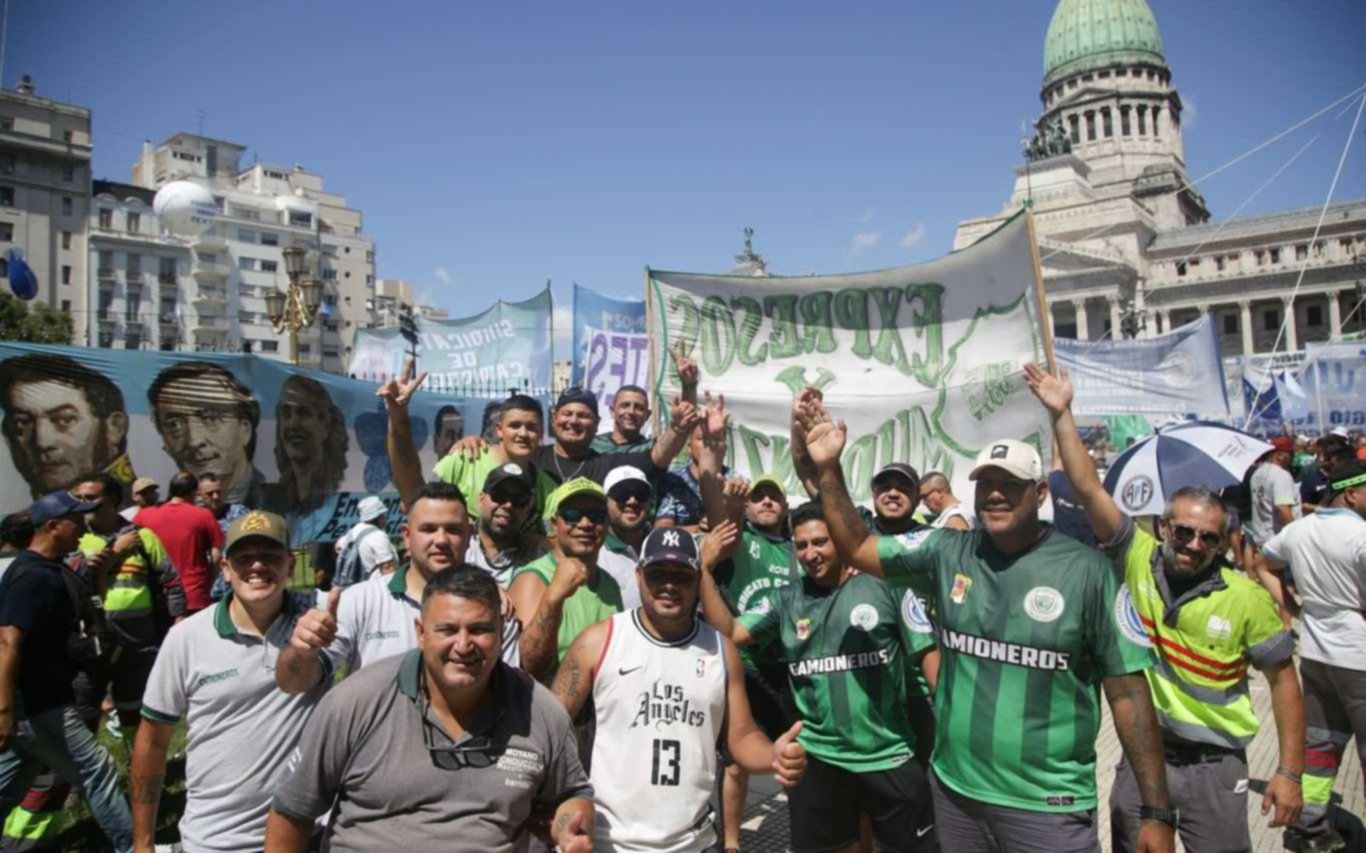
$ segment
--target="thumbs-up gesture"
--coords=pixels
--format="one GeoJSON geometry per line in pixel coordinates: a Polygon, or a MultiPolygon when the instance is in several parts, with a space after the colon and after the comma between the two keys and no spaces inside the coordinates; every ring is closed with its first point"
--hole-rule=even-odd
{"type": "Polygon", "coordinates": [[[803,727],[803,723],[799,721],[774,742],[774,756],[773,767],[776,779],[784,788],[790,788],[796,785],[804,773],[807,762],[807,756],[804,748],[796,739],[803,727]]]}
{"type": "Polygon", "coordinates": [[[593,848],[592,839],[587,833],[584,827],[584,814],[579,810],[555,820],[555,841],[562,853],[591,853],[593,848]]]}
{"type": "Polygon", "coordinates": [[[325,609],[312,609],[298,620],[290,641],[292,646],[302,651],[315,654],[330,645],[336,637],[337,627],[337,616],[342,589],[334,586],[328,593],[325,609]]]}

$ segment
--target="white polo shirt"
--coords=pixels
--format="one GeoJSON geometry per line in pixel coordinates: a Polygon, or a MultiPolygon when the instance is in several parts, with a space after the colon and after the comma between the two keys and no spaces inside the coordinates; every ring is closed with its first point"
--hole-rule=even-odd
{"type": "Polygon", "coordinates": [[[1353,670],[1366,671],[1366,520],[1348,508],[1320,508],[1314,513],[1286,526],[1262,547],[1266,555],[1289,566],[1302,604],[1301,656],[1305,659],[1353,670]]]}
{"type": "Polygon", "coordinates": [[[238,632],[227,609],[232,595],[172,627],[158,653],[143,696],[142,715],[153,722],[173,725],[183,718],[187,721],[186,763],[187,801],[178,827],[186,850],[232,853],[262,850],[272,793],[286,776],[287,762],[312,711],[330,683],[330,677],[303,694],[288,694],[276,688],[275,667],[282,649],[288,647],[297,619],[313,605],[312,595],[286,591],[284,607],[264,637],[238,632]]]}

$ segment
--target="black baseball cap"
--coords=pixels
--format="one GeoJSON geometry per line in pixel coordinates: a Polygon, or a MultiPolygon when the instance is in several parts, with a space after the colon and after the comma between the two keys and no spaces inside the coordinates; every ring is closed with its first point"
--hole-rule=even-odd
{"type": "Polygon", "coordinates": [[[497,486],[505,483],[518,484],[530,494],[534,489],[534,474],[530,466],[525,466],[515,463],[509,462],[492,469],[488,474],[484,482],[482,492],[491,494],[497,486]]]}
{"type": "Polygon", "coordinates": [[[82,502],[65,490],[57,490],[47,494],[31,503],[28,509],[30,520],[35,527],[51,520],[75,513],[80,514],[95,512],[101,505],[101,501],[82,502]]]}
{"type": "Polygon", "coordinates": [[[875,485],[897,476],[908,479],[912,484],[918,486],[921,478],[916,470],[909,464],[896,462],[885,466],[873,477],[871,483],[875,485]]]}
{"type": "Polygon", "coordinates": [[[653,529],[642,544],[638,567],[643,569],[657,564],[670,563],[679,564],[696,571],[700,569],[699,555],[696,543],[689,531],[679,527],[662,527],[653,529]]]}
{"type": "Polygon", "coordinates": [[[598,403],[596,395],[591,391],[575,386],[567,389],[560,395],[556,403],[556,409],[571,403],[581,403],[587,406],[592,412],[597,413],[598,409],[598,403]]]}
{"type": "Polygon", "coordinates": [[[1359,460],[1346,460],[1339,463],[1332,468],[1329,478],[1329,487],[1332,492],[1341,492],[1351,488],[1366,485],[1366,462],[1359,460]]]}

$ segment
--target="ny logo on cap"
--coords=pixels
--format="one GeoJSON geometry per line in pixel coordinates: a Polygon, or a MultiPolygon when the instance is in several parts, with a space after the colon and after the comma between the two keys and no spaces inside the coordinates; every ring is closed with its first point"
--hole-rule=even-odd
{"type": "Polygon", "coordinates": [[[1002,444],[994,446],[991,451],[990,456],[991,459],[1000,459],[1007,458],[1009,451],[1009,446],[1002,444]]]}
{"type": "Polygon", "coordinates": [[[679,534],[674,531],[668,531],[663,534],[662,539],[664,546],[678,548],[680,544],[679,534]]]}

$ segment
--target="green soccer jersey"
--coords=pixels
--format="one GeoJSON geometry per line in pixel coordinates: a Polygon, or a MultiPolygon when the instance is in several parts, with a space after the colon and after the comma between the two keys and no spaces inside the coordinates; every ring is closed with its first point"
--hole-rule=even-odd
{"type": "Polygon", "coordinates": [[[916,656],[935,645],[926,623],[902,613],[901,601],[882,580],[867,574],[854,574],[833,591],[819,587],[805,577],[779,590],[765,610],[745,613],[739,618],[756,642],[773,646],[786,665],[797,708],[804,725],[798,739],[807,751],[825,762],[852,772],[870,772],[897,767],[913,754],[914,738],[906,710],[906,658],[916,656]]]}
{"type": "Polygon", "coordinates": [[[1099,686],[1101,678],[1139,672],[1152,665],[1149,650],[1127,638],[1118,628],[1116,608],[1129,601],[1118,596],[1119,584],[1105,557],[1070,538],[1048,532],[1032,550],[1008,558],[995,550],[985,532],[942,529],[878,538],[879,557],[889,581],[925,588],[934,607],[941,656],[936,697],[937,733],[932,764],[941,782],[964,795],[991,804],[1047,812],[1081,811],[1096,807],[1095,742],[1101,719],[1099,686]]]}
{"type": "MultiPolygon", "coordinates": [[[[791,541],[766,535],[746,521],[743,526],[738,546],[733,556],[717,567],[715,576],[717,585],[733,614],[738,616],[767,610],[775,593],[790,582],[796,572],[791,541]]],[[[754,669],[754,659],[761,657],[765,647],[757,642],[748,648],[740,650],[741,659],[746,668],[754,669]]]]}

